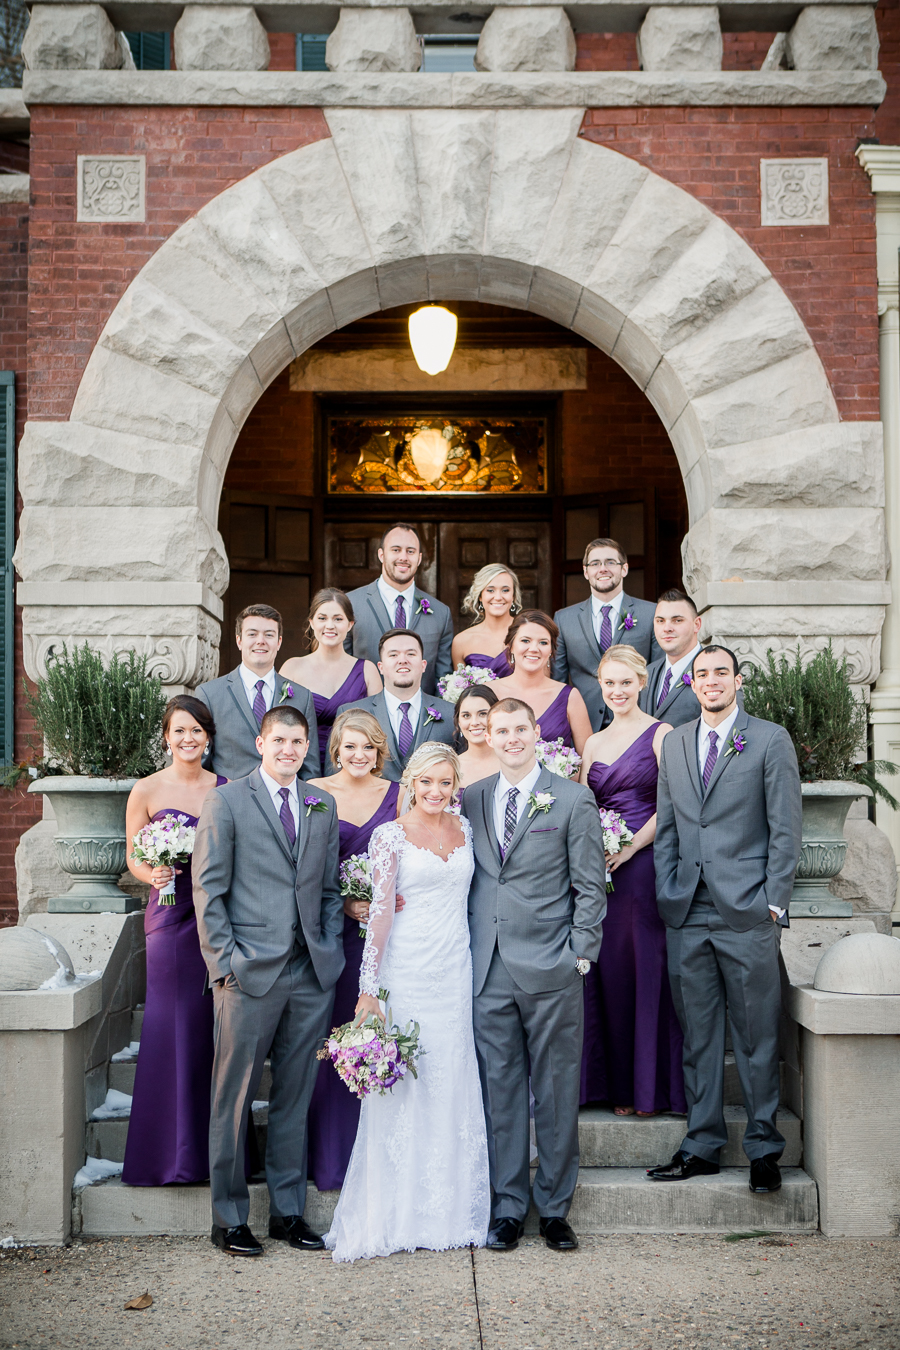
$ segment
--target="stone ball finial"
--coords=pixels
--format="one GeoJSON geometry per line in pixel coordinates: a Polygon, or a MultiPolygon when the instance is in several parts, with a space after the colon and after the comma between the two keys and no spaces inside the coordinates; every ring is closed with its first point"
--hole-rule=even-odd
{"type": "Polygon", "coordinates": [[[29,927],[12,927],[0,930],[0,991],[23,991],[40,989],[48,980],[58,981],[57,987],[63,987],[74,979],[74,969],[68,953],[55,938],[29,927]]]}
{"type": "Polygon", "coordinates": [[[819,991],[845,994],[884,995],[900,995],[900,940],[883,934],[863,932],[849,935],[839,940],[825,952],[816,970],[814,988],[819,991]]]}

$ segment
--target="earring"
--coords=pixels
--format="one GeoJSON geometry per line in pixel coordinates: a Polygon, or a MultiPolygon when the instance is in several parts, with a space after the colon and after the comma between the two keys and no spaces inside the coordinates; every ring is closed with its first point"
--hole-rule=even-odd
{"type": "Polygon", "coordinates": [[[475,608],[476,612],[480,615],[484,615],[484,608],[483,604],[479,598],[475,603],[475,608]]]}
{"type": "Polygon", "coordinates": [[[339,757],[336,761],[336,766],[338,770],[342,769],[342,762],[339,757]]]}
{"type": "Polygon", "coordinates": [[[520,607],[516,604],[512,603],[510,607],[510,616],[513,617],[519,612],[520,607]]]}
{"type": "Polygon", "coordinates": [[[204,748],[202,752],[201,758],[205,758],[209,754],[210,748],[208,744],[204,748]]]}
{"type": "Polygon", "coordinates": [[[165,744],[165,753],[167,756],[171,756],[172,752],[170,744],[167,741],[165,744]]]}

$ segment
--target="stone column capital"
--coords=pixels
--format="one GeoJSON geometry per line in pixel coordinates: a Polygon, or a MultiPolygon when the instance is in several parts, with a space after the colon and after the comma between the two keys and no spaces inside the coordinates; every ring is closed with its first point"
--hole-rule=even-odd
{"type": "Polygon", "coordinates": [[[900,146],[892,146],[876,144],[862,144],[856,148],[856,157],[870,178],[872,192],[877,195],[891,193],[900,195],[900,146]]]}

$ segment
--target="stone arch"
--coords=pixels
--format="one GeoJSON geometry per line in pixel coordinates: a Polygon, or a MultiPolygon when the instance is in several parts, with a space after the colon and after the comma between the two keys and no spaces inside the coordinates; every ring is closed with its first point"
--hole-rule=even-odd
{"type": "Polygon", "coordinates": [[[767,646],[834,636],[852,658],[857,680],[875,679],[886,589],[880,425],[841,422],[825,371],[799,314],[756,253],[727,224],[683,190],[622,155],[579,138],[580,109],[500,111],[333,110],[326,114],[331,136],[275,160],[212,200],[163,244],[122,296],[89,358],[68,423],[29,424],[21,448],[23,513],[16,565],[23,580],[27,666],[34,673],[60,637],[85,637],[98,646],[143,645],[169,684],[192,684],[212,669],[228,565],[215,523],[222,480],[237,433],[261,393],[290,360],[334,329],[381,308],[424,299],[471,299],[527,308],[578,331],[619,362],[650,398],[669,434],[684,477],[691,519],[684,547],[685,580],[707,612],[707,627],[752,658],[767,646]]]}

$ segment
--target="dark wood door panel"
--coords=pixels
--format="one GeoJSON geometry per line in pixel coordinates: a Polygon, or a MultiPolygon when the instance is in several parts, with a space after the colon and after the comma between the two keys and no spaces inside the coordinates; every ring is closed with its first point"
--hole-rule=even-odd
{"type": "Polygon", "coordinates": [[[495,521],[486,522],[442,523],[439,535],[439,597],[451,610],[456,632],[472,623],[471,616],[461,614],[461,604],[478,570],[489,563],[500,563],[514,571],[519,579],[525,607],[550,610],[552,605],[551,549],[551,525],[547,521],[510,523],[495,521]]]}
{"type": "MultiPolygon", "coordinates": [[[[324,584],[347,592],[369,583],[379,577],[381,566],[377,556],[385,524],[384,520],[328,522],[324,528],[324,584]]],[[[434,595],[437,573],[437,525],[433,522],[421,522],[414,519],[409,522],[416,528],[422,545],[423,559],[417,578],[417,585],[434,595]]]]}

